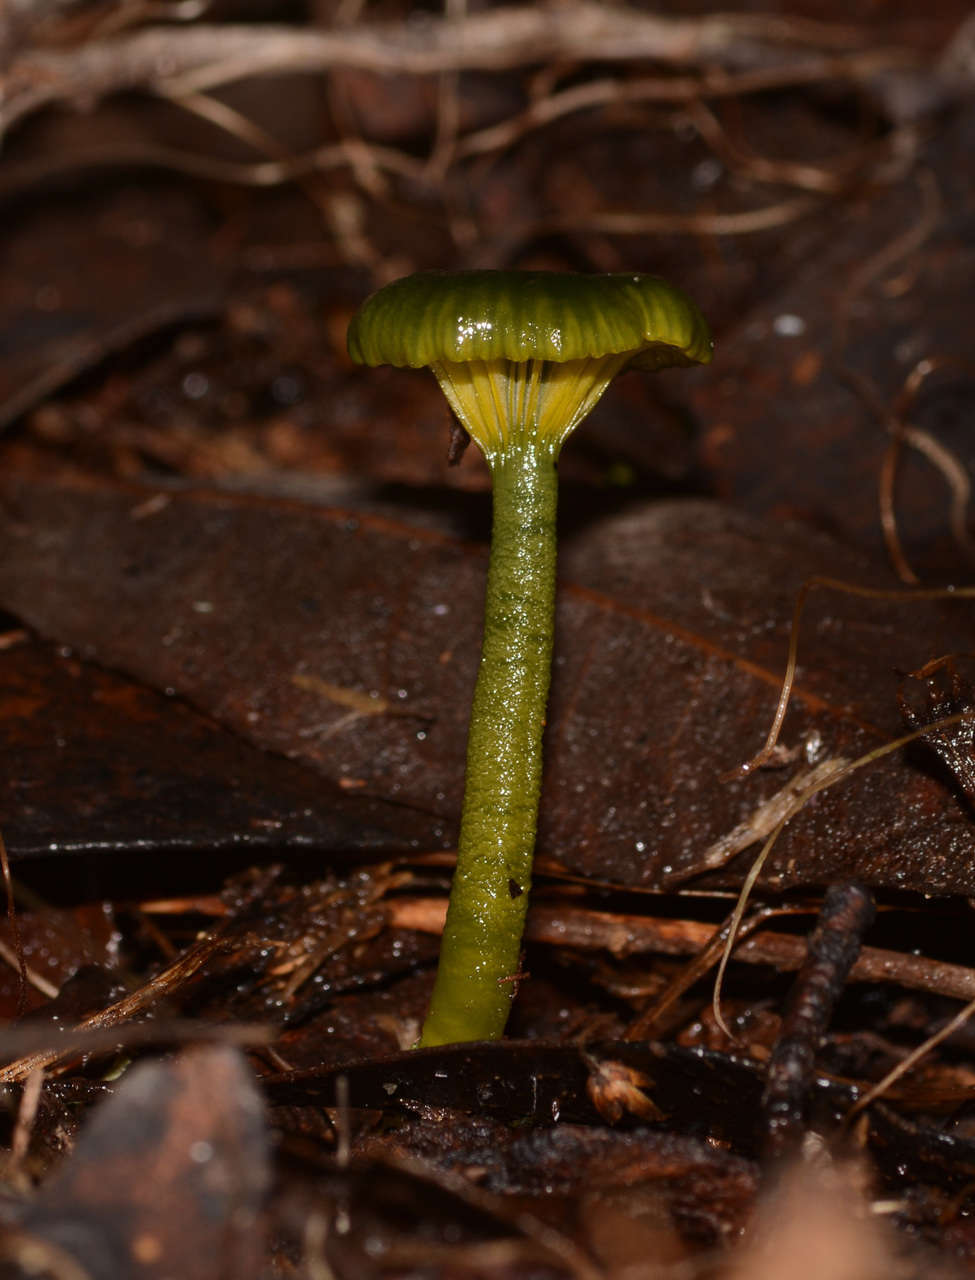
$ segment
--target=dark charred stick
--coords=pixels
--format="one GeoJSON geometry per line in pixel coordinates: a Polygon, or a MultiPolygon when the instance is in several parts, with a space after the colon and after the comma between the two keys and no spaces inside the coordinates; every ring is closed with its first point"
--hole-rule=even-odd
{"type": "Polygon", "coordinates": [[[865,934],[874,919],[874,902],[867,889],[853,882],[829,887],[815,928],[809,939],[806,959],[792,987],[782,1027],[770,1061],[763,1102],[766,1130],[766,1155],[775,1162],[795,1152],[804,1134],[806,1105],[814,1074],[816,1055],[865,934]]]}

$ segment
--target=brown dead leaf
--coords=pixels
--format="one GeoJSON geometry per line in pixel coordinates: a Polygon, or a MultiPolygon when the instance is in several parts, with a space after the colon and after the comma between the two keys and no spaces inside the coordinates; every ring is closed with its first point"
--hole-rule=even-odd
{"type": "MultiPolygon", "coordinates": [[[[5,556],[0,561],[0,602],[21,619],[82,654],[183,698],[259,747],[309,763],[341,788],[431,815],[449,841],[459,807],[466,721],[478,650],[484,552],[434,530],[391,517],[201,492],[175,494],[149,518],[134,519],[152,492],[67,475],[44,481],[8,475],[3,482],[5,556]]],[[[804,626],[796,700],[785,727],[786,765],[741,781],[720,780],[760,744],[777,696],[794,593],[808,574],[866,574],[826,538],[760,524],[708,502],[674,502],[642,507],[579,532],[564,554],[541,840],[542,853],[577,873],[630,885],[662,886],[686,879],[713,862],[713,847],[744,824],[809,763],[856,756],[897,733],[896,674],[967,643],[971,604],[911,606],[829,597],[811,608],[804,626]]],[[[819,882],[850,874],[872,884],[968,892],[975,886],[970,815],[948,787],[896,756],[820,794],[786,830],[767,878],[781,884],[819,882]]]]}

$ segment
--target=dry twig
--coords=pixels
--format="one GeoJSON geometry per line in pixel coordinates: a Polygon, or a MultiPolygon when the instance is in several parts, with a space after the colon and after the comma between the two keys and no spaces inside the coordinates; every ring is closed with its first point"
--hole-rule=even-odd
{"type": "Polygon", "coordinates": [[[754,88],[843,76],[861,78],[881,70],[916,65],[917,55],[906,49],[871,49],[865,33],[858,28],[772,15],[718,14],[678,19],[584,0],[569,3],[490,9],[460,21],[431,18],[422,23],[311,30],[272,25],[250,26],[196,24],[188,27],[151,27],[67,49],[32,50],[20,54],[3,78],[0,133],[39,108],[57,102],[88,106],[99,98],[122,90],[143,89],[172,96],[208,90],[253,76],[322,72],[338,66],[375,72],[431,75],[470,70],[499,71],[551,62],[598,61],[623,63],[649,59],[669,67],[708,66],[708,76],[715,85],[721,76],[746,71],[754,88]]]}
{"type": "MultiPolygon", "coordinates": [[[[712,922],[601,912],[571,905],[539,903],[530,907],[525,937],[531,942],[590,950],[603,949],[618,957],[651,953],[670,955],[698,954],[713,942],[715,931],[712,922]]],[[[966,1000],[975,998],[975,969],[915,955],[874,947],[864,947],[850,974],[850,981],[897,984],[906,988],[966,1000]]],[[[799,968],[807,951],[804,937],[763,930],[739,941],[735,953],[737,960],[754,965],[770,965],[782,971],[799,968]]],[[[392,926],[439,934],[446,909],[445,898],[392,898],[388,904],[389,921],[392,926]]],[[[764,907],[756,915],[756,925],[771,915],[793,913],[794,907],[764,907]]]]}

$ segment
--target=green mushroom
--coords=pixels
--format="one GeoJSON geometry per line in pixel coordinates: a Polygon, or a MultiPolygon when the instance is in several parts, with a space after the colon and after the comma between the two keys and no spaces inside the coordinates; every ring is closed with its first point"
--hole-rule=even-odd
{"type": "Polygon", "coordinates": [[[708,328],[698,309],[679,291],[653,276],[625,274],[589,275],[527,271],[422,272],[393,282],[368,298],[350,323],[347,349],[357,363],[432,368],[456,417],[484,454],[493,478],[493,527],[486,593],[483,647],[470,721],[461,829],[437,975],[420,1047],[502,1036],[515,990],[530,887],[542,773],[542,747],[553,643],[556,564],[557,461],[564,441],[592,410],[615,375],[627,366],[649,370],[709,362],[712,348],[708,328]]]}

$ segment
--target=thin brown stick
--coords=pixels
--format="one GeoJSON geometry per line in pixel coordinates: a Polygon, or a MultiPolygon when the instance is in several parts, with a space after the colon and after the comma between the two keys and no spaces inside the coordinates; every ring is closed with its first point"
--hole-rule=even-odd
{"type": "Polygon", "coordinates": [[[859,1098],[846,1114],[845,1120],[847,1124],[866,1108],[888,1091],[893,1084],[901,1078],[936,1047],[971,1019],[975,1012],[975,999],[966,1005],[944,1026],[918,1046],[892,1068],[882,1079],[859,1098]]]}
{"type": "Polygon", "coordinates": [[[821,207],[819,201],[807,194],[754,209],[731,213],[699,213],[686,215],[664,213],[623,211],[593,212],[577,215],[573,214],[543,220],[539,229],[574,230],[618,235],[679,234],[694,234],[718,236],[730,236],[751,234],[791,223],[821,207]]]}
{"type": "Polygon", "coordinates": [[[894,418],[889,427],[891,440],[885,454],[879,480],[879,495],[882,526],[888,551],[898,575],[908,584],[920,581],[907,563],[902,550],[894,512],[894,495],[897,467],[904,444],[911,447],[938,471],[948,487],[950,495],[949,524],[955,542],[971,562],[973,558],[972,541],[967,529],[967,513],[971,495],[971,480],[965,468],[956,455],[929,432],[894,418]]]}
{"type": "MultiPolygon", "coordinates": [[[[625,1034],[627,1040],[646,1040],[666,1014],[691,987],[711,969],[731,937],[731,931],[735,924],[734,916],[730,914],[718,928],[714,929],[690,962],[670,980],[663,992],[628,1027],[625,1034]]],[[[758,907],[749,917],[739,921],[737,928],[736,948],[740,947],[765,920],[777,914],[788,914],[787,908],[758,907]]]]}
{"type": "MultiPolygon", "coordinates": [[[[177,148],[144,143],[125,143],[121,142],[86,146],[5,166],[0,172],[0,196],[15,194],[54,176],[91,168],[136,166],[168,169],[217,182],[261,188],[277,186],[316,173],[351,167],[354,162],[345,143],[334,143],[276,160],[266,160],[250,163],[233,161],[177,148]]],[[[404,152],[368,143],[370,161],[377,170],[417,181],[423,174],[423,163],[404,152]]]]}
{"type": "MultiPolygon", "coordinates": [[[[313,171],[296,178],[297,183],[331,229],[340,252],[345,260],[355,265],[366,265],[378,273],[382,265],[381,255],[365,236],[358,213],[358,204],[350,194],[334,191],[313,171]]],[[[218,99],[203,93],[185,93],[171,99],[175,105],[209,122],[278,162],[287,164],[292,156],[278,139],[241,112],[218,99]]],[[[351,148],[344,139],[341,151],[361,181],[362,153],[369,150],[365,142],[351,148]]],[[[376,166],[367,166],[369,174],[376,176],[376,166]]],[[[382,194],[373,183],[370,188],[374,194],[382,194]]]]}
{"type": "Polygon", "coordinates": [[[950,490],[949,524],[956,542],[962,549],[971,554],[972,550],[971,539],[967,529],[967,510],[971,494],[971,480],[965,468],[956,455],[927,431],[906,424],[903,433],[904,442],[925,458],[942,476],[950,490]]]}
{"type": "MultiPolygon", "coordinates": [[[[594,911],[578,906],[539,903],[529,907],[526,940],[543,945],[562,945],[588,950],[605,950],[620,958],[642,954],[695,955],[705,949],[714,937],[715,927],[709,922],[594,911]]],[[[851,972],[851,981],[885,983],[965,1000],[975,999],[975,969],[888,949],[865,947],[851,972]]],[[[805,939],[764,929],[739,942],[734,958],[751,965],[769,965],[782,970],[797,970],[805,957],[805,939]]],[[[402,898],[391,899],[387,905],[390,926],[437,934],[442,930],[447,901],[443,898],[402,898]]],[[[765,916],[813,908],[765,908],[765,916]]]]}
{"type": "Polygon", "coordinates": [[[781,160],[771,160],[747,148],[730,137],[714,111],[700,97],[688,105],[686,115],[707,145],[729,170],[741,177],[746,177],[764,183],[792,186],[805,191],[826,194],[836,194],[848,187],[853,179],[862,184],[870,172],[864,161],[866,149],[861,142],[831,167],[781,160]]]}
{"type": "Polygon", "coordinates": [[[922,169],[917,176],[921,199],[921,208],[917,218],[905,231],[898,234],[853,272],[845,289],[840,293],[835,306],[833,349],[840,354],[846,345],[856,300],[869,286],[902,260],[917,252],[931,236],[939,224],[943,213],[943,203],[936,178],[930,170],[922,169]]]}
{"type": "MultiPolygon", "coordinates": [[[[546,1225],[543,1239],[537,1240],[517,1237],[479,1242],[447,1243],[414,1240],[404,1237],[391,1244],[386,1251],[387,1263],[408,1272],[435,1269],[443,1274],[469,1275],[510,1274],[529,1274],[541,1264],[559,1263],[559,1268],[568,1267],[573,1280],[601,1280],[607,1273],[591,1263],[580,1249],[566,1237],[561,1237],[563,1244],[559,1250],[553,1248],[552,1241],[559,1238],[554,1229],[546,1225]]],[[[523,1218],[520,1224],[524,1230],[525,1223],[523,1218]]]]}
{"type": "MultiPolygon", "coordinates": [[[[338,136],[338,142],[358,187],[374,199],[384,202],[389,196],[388,184],[380,167],[374,160],[370,146],[363,137],[355,110],[349,107],[347,82],[344,78],[328,76],[325,81],[325,89],[332,122],[338,136]]],[[[333,30],[349,30],[358,22],[361,5],[354,2],[351,6],[342,4],[333,19],[333,30]]]]}
{"type": "Polygon", "coordinates": [[[6,911],[13,941],[13,951],[16,962],[14,966],[19,976],[18,1001],[18,1013],[21,1017],[25,1011],[27,1003],[27,990],[30,982],[16,905],[14,889],[8,853],[2,833],[0,831],[0,865],[6,898],[6,911]]]}
{"type": "Polygon", "coordinates": [[[21,1096],[11,1142],[11,1160],[15,1169],[21,1166],[26,1158],[41,1097],[44,1080],[44,1069],[38,1068],[27,1076],[21,1096]]]}
{"type": "Polygon", "coordinates": [[[104,37],[133,27],[146,25],[152,22],[163,22],[172,23],[193,21],[203,16],[209,7],[209,0],[158,0],[129,0],[108,13],[94,25],[93,36],[104,37]]]}
{"type": "MultiPolygon", "coordinates": [[[[453,70],[441,72],[439,79],[435,133],[426,166],[425,178],[433,185],[441,185],[453,161],[460,129],[461,111],[461,102],[459,90],[459,71],[453,70]]],[[[444,22],[449,23],[461,23],[467,20],[467,0],[443,0],[444,10],[444,22]]]]}
{"type": "Polygon", "coordinates": [[[971,494],[971,480],[965,467],[953,452],[929,432],[909,424],[908,416],[921,387],[932,374],[958,362],[935,355],[918,360],[891,404],[885,403],[875,383],[859,371],[847,366],[840,367],[839,374],[864,403],[874,418],[889,434],[890,441],[884,455],[878,477],[878,500],[881,528],[889,558],[899,578],[905,583],[916,584],[919,580],[906,559],[897,526],[895,492],[898,465],[905,445],[914,449],[942,476],[950,492],[949,524],[956,543],[970,561],[975,559],[975,551],[968,529],[968,510],[971,494]]]}
{"type": "Polygon", "coordinates": [[[699,876],[704,872],[724,866],[741,852],[767,838],[785,814],[789,812],[796,799],[807,791],[808,787],[821,779],[828,777],[849,762],[844,756],[826,757],[813,766],[799,768],[783,786],[756,806],[740,823],[713,842],[695,858],[693,869],[667,878],[668,885],[699,876]]]}
{"type": "MultiPolygon", "coordinates": [[[[153,979],[133,993],[80,1021],[74,1029],[78,1032],[119,1027],[135,1015],[146,1010],[192,977],[221,945],[219,938],[207,937],[195,944],[153,979]]],[[[16,1083],[25,1079],[35,1070],[51,1068],[73,1052],[70,1047],[32,1053],[0,1069],[0,1084],[16,1083]]],[[[65,1032],[63,1038],[66,1045],[70,1046],[71,1032],[65,1032]]]]}
{"type": "MultiPolygon", "coordinates": [[[[832,79],[860,79],[884,69],[892,60],[896,65],[901,59],[901,51],[887,50],[832,57],[798,66],[791,64],[759,71],[734,72],[711,70],[689,75],[643,76],[631,79],[609,77],[588,81],[537,97],[529,106],[506,120],[465,135],[457,144],[457,155],[464,158],[505,149],[527,134],[568,115],[601,107],[653,103],[694,107],[703,102],[804,85],[832,79]]],[[[788,166],[783,162],[779,167],[784,173],[791,167],[795,173],[805,170],[804,181],[796,184],[810,190],[830,191],[836,188],[828,172],[808,166],[788,166]]],[[[768,173],[772,162],[765,162],[768,173]]]]}
{"type": "Polygon", "coordinates": [[[897,576],[906,586],[917,586],[920,580],[908,561],[900,536],[896,512],[896,481],[904,437],[903,423],[891,423],[889,442],[883,456],[878,474],[878,507],[881,530],[888,557],[897,576]]]}
{"type": "Polygon", "coordinates": [[[58,987],[25,963],[22,951],[18,954],[17,949],[10,947],[5,943],[0,942],[0,959],[14,970],[24,980],[47,999],[54,999],[60,991],[58,987]]]}
{"type": "MultiPolygon", "coordinates": [[[[72,1031],[63,1031],[59,1037],[60,1045],[55,1049],[32,1052],[0,1069],[0,1083],[17,1083],[38,1069],[50,1069],[75,1052],[72,1048],[72,1033],[97,1032],[120,1027],[138,1014],[148,1011],[162,998],[180,987],[199,971],[213,953],[229,945],[224,936],[229,920],[220,924],[214,933],[203,936],[151,980],[123,998],[83,1019],[72,1031]]],[[[248,893],[237,909],[242,911],[265,892],[281,869],[273,864],[248,887],[248,893]]],[[[16,1037],[16,1029],[10,1034],[16,1037]]]]}
{"type": "MultiPolygon", "coordinates": [[[[966,710],[940,719],[887,742],[834,770],[825,777],[809,784],[796,800],[790,811],[784,815],[753,861],[740,889],[737,903],[731,916],[731,925],[716,974],[712,999],[712,1005],[716,1023],[731,1038],[731,1033],[724,1021],[721,1009],[721,995],[724,976],[734,950],[747,904],[766,862],[785,827],[807,804],[818,793],[846,780],[855,773],[939,728],[944,728],[971,718],[972,713],[966,710]]],[[[839,765],[839,758],[834,762],[839,765]]]]}
{"type": "Polygon", "coordinates": [[[81,1030],[61,1030],[48,1024],[25,1022],[15,1027],[4,1027],[0,1038],[4,1052],[26,1054],[43,1052],[55,1043],[62,1054],[102,1055],[134,1050],[149,1046],[217,1043],[240,1047],[259,1047],[265,1050],[275,1034],[274,1028],[265,1023],[217,1023],[188,1018],[161,1018],[130,1022],[121,1026],[81,1030]]]}

